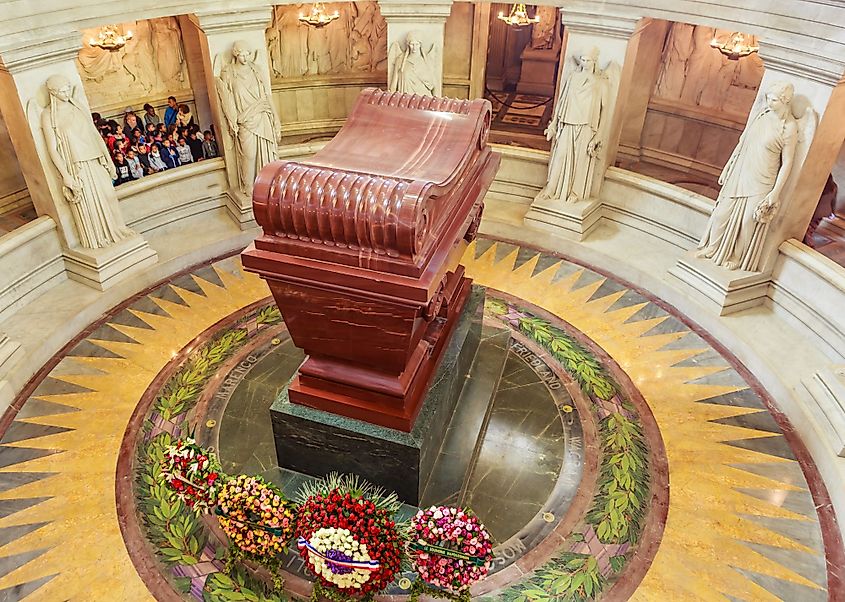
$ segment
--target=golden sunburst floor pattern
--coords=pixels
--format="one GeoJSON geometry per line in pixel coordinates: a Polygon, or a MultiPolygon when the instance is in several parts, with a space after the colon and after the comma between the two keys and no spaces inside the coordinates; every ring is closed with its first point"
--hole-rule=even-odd
{"type": "MultiPolygon", "coordinates": [[[[826,600],[840,587],[839,576],[828,579],[823,530],[837,549],[827,551],[831,557],[841,558],[841,543],[832,534],[830,508],[823,506],[821,523],[802,468],[803,451],[791,445],[762,398],[739,371],[702,336],[652,300],[616,280],[546,253],[482,238],[471,245],[463,259],[468,273],[478,284],[499,290],[564,319],[604,349],[630,377],[650,406],[663,438],[669,469],[669,510],[658,553],[632,599],[641,600],[826,600]]],[[[165,365],[201,333],[233,313],[269,295],[266,285],[257,277],[244,273],[236,256],[179,276],[120,307],[61,354],[31,387],[19,412],[0,440],[0,600],[146,600],[152,598],[135,569],[121,535],[115,499],[115,472],[124,432],[139,400],[165,365]]],[[[808,462],[808,474],[823,499],[823,488],[808,462]]]]}

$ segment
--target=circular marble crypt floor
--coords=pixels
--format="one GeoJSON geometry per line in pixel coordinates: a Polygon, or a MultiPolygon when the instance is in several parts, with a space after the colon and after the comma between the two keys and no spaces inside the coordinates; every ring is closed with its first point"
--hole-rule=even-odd
{"type": "MultiPolygon", "coordinates": [[[[429,500],[468,504],[486,521],[498,544],[493,573],[473,591],[483,600],[570,600],[572,592],[561,587],[576,558],[596,557],[598,588],[587,597],[610,600],[845,600],[843,550],[827,495],[807,452],[750,374],[705,334],[663,304],[620,280],[546,252],[490,239],[478,239],[462,259],[468,275],[488,292],[479,358],[468,376],[463,395],[493,399],[489,412],[462,419],[485,421],[480,443],[460,451],[460,432],[445,438],[441,463],[447,467],[451,453],[466,455],[470,468],[457,477],[443,469],[428,492],[429,500]],[[631,434],[636,451],[630,532],[607,545],[597,514],[606,502],[613,455],[607,437],[620,428],[631,434]]],[[[199,546],[190,558],[165,561],[144,527],[148,502],[138,484],[146,452],[157,434],[178,435],[188,422],[202,442],[218,448],[226,470],[262,474],[292,492],[303,477],[277,468],[266,409],[303,357],[290,340],[262,280],[243,271],[237,255],[194,268],[122,304],[70,343],[29,383],[0,439],[0,600],[54,600],[245,599],[216,593],[221,567],[218,536],[209,525],[197,524],[199,546]],[[194,405],[171,415],[161,411],[160,396],[170,382],[224,345],[218,359],[206,363],[194,405]]],[[[285,565],[293,593],[307,592],[307,577],[293,559],[285,565]]]]}

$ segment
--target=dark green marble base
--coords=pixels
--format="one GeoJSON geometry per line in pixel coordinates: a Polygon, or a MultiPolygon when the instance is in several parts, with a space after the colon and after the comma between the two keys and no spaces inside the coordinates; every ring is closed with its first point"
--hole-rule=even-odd
{"type": "Polygon", "coordinates": [[[444,354],[414,427],[410,434],[290,403],[285,387],[270,409],[278,463],[280,467],[315,476],[322,476],[331,472],[354,473],[377,485],[396,492],[405,503],[417,505],[431,473],[480,342],[485,292],[483,288],[474,285],[444,354]]]}

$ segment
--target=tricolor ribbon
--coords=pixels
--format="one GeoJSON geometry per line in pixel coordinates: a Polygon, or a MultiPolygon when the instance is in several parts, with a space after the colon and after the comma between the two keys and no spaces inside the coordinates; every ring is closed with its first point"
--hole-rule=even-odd
{"type": "Polygon", "coordinates": [[[331,559],[316,549],[303,537],[299,537],[297,541],[297,546],[299,550],[306,549],[311,553],[321,558],[326,562],[333,565],[346,568],[369,571],[377,571],[380,567],[379,562],[374,560],[366,561],[357,561],[353,560],[345,561],[331,559]]]}

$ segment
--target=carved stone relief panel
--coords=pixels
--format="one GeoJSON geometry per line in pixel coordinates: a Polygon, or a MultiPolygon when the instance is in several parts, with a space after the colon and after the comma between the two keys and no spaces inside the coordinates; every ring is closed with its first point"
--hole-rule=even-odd
{"type": "Polygon", "coordinates": [[[305,76],[378,72],[385,72],[387,68],[387,26],[375,1],[360,2],[325,3],[327,13],[338,12],[341,17],[323,28],[314,28],[300,23],[298,16],[306,11],[307,5],[300,3],[275,7],[273,20],[266,33],[266,37],[272,78],[278,80],[301,78],[305,76]]]}
{"type": "Polygon", "coordinates": [[[123,32],[131,31],[133,35],[123,48],[113,52],[89,45],[89,38],[97,38],[98,28],[83,30],[83,47],[77,56],[77,67],[81,76],[86,94],[92,109],[125,101],[128,107],[148,99],[165,97],[172,93],[190,88],[180,26],[175,16],[123,23],[118,26],[123,32]]]}
{"type": "Polygon", "coordinates": [[[653,97],[666,101],[675,101],[683,105],[726,112],[744,123],[754,101],[763,73],[763,62],[756,53],[739,60],[730,60],[709,45],[714,36],[728,35],[730,32],[707,27],[681,23],[672,23],[664,47],[662,64],[653,97]]]}

